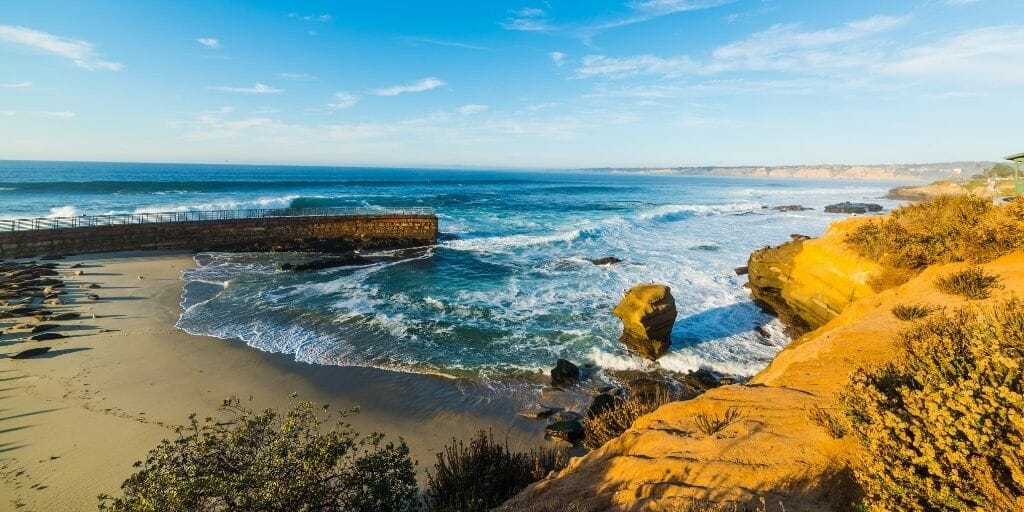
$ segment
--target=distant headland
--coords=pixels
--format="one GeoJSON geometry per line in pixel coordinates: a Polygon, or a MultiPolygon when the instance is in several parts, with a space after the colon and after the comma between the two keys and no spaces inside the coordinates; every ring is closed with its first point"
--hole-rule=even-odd
{"type": "Polygon", "coordinates": [[[887,180],[930,181],[972,174],[991,167],[995,163],[984,161],[962,161],[942,163],[866,165],[846,165],[832,164],[785,166],[718,166],[619,168],[591,168],[579,170],[619,173],[702,176],[730,176],[775,177],[860,180],[887,180]]]}

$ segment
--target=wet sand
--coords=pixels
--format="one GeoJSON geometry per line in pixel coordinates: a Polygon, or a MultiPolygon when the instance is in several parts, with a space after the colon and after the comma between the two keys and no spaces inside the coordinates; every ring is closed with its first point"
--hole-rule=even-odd
{"type": "MultiPolygon", "coordinates": [[[[0,509],[35,511],[64,510],[96,510],[98,493],[115,493],[132,468],[161,439],[173,436],[172,425],[184,423],[193,411],[201,417],[217,414],[217,407],[226,396],[251,397],[253,408],[288,407],[292,392],[300,399],[329,404],[336,410],[359,405],[362,411],[348,420],[362,432],[378,431],[406,439],[422,473],[433,464],[437,451],[453,437],[467,438],[480,429],[489,429],[515,447],[526,448],[543,443],[543,423],[517,417],[513,401],[477,389],[478,384],[469,381],[364,368],[318,366],[295,362],[290,355],[262,353],[237,341],[190,335],[173,327],[180,312],[181,270],[194,265],[191,253],[124,253],[73,257],[58,262],[67,285],[69,304],[53,307],[54,312],[75,311],[83,318],[61,322],[56,331],[69,337],[45,342],[20,341],[26,334],[6,332],[0,336],[0,464],[0,509]],[[35,358],[14,361],[6,356],[34,346],[51,346],[51,352],[35,358]],[[81,261],[83,276],[75,276],[64,268],[81,261]],[[83,282],[100,285],[94,290],[78,289],[83,282]],[[85,293],[97,293],[99,301],[86,300],[85,293]]],[[[15,320],[0,320],[1,331],[15,320]]]]}

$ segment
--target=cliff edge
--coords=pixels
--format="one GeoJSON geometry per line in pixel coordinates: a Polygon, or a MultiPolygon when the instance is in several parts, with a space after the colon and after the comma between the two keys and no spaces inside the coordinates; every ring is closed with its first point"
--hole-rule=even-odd
{"type": "MultiPolygon", "coordinates": [[[[859,445],[850,435],[836,439],[812,417],[816,411],[833,411],[837,392],[847,385],[855,368],[884,364],[893,357],[893,341],[908,324],[892,316],[892,306],[922,302],[950,310],[968,303],[962,297],[940,293],[934,286],[935,277],[968,267],[963,262],[931,266],[906,283],[876,294],[867,283],[877,267],[849,251],[843,244],[844,235],[862,219],[837,222],[822,239],[800,239],[762,253],[755,263],[768,272],[751,268],[752,289],[778,289],[776,296],[812,329],[778,354],[769,366],[745,384],[715,388],[692,400],[670,403],[636,421],[624,434],[586,455],[572,460],[566,469],[527,488],[498,510],[658,511],[687,510],[694,504],[715,503],[770,510],[803,511],[849,510],[860,497],[860,489],[852,477],[851,466],[858,456],[859,445]],[[717,432],[707,428],[709,423],[719,423],[717,432]]],[[[1024,285],[1024,253],[1016,251],[981,266],[1005,285],[983,301],[970,301],[974,306],[1006,299],[1024,285]]]]}

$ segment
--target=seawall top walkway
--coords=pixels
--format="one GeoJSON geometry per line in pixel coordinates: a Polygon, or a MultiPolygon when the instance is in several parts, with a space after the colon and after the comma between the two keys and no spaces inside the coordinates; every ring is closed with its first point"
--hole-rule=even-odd
{"type": "Polygon", "coordinates": [[[407,207],[395,208],[373,207],[326,207],[316,208],[259,209],[155,212],[55,217],[54,216],[30,218],[0,219],[0,232],[27,231],[102,226],[112,226],[157,223],[277,218],[346,216],[423,216],[435,214],[432,207],[407,207]]]}

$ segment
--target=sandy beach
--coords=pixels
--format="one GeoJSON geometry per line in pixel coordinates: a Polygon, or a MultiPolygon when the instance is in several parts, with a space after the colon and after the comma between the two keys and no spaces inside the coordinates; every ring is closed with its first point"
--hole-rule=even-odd
{"type": "MultiPolygon", "coordinates": [[[[290,355],[262,353],[237,341],[190,335],[173,327],[180,313],[181,270],[194,265],[191,253],[124,253],[74,257],[58,262],[67,287],[66,305],[53,307],[54,312],[73,311],[83,314],[80,319],[64,322],[55,330],[69,337],[45,342],[23,341],[24,334],[5,332],[0,339],[0,467],[0,509],[32,511],[96,510],[98,493],[115,493],[136,462],[162,439],[173,435],[172,426],[185,422],[192,411],[202,417],[217,413],[217,407],[226,396],[252,397],[252,407],[288,407],[291,394],[339,409],[359,405],[362,411],[349,419],[361,432],[379,431],[406,438],[422,474],[435,460],[434,454],[453,437],[466,438],[478,429],[490,429],[498,436],[508,436],[511,446],[524,447],[542,443],[543,424],[517,417],[510,400],[473,391],[473,382],[363,368],[317,366],[295,362],[290,355]],[[23,361],[5,358],[10,355],[35,345],[51,346],[50,353],[23,361]],[[99,301],[86,300],[80,284],[95,283],[99,301]],[[67,267],[80,261],[83,275],[75,277],[67,267]]],[[[13,320],[3,320],[1,330],[9,328],[13,320]]]]}

